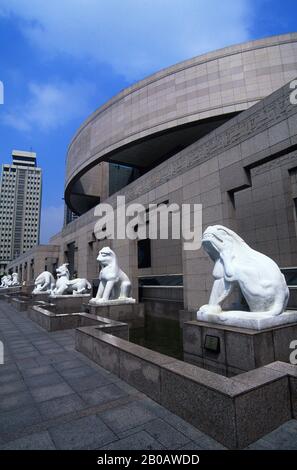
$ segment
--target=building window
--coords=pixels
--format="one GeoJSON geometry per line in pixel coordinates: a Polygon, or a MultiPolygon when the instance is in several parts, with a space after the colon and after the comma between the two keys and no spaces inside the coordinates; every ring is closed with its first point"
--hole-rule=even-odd
{"type": "Polygon", "coordinates": [[[147,268],[151,267],[151,243],[150,239],[142,239],[144,240],[139,240],[137,244],[138,248],[138,268],[147,268]]]}

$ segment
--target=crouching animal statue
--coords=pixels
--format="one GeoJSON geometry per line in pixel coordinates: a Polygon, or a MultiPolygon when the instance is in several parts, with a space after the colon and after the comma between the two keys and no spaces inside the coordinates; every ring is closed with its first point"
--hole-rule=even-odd
{"type": "Polygon", "coordinates": [[[11,286],[19,286],[18,273],[14,272],[13,274],[12,272],[12,279],[10,285],[11,286]]]}
{"type": "MultiPolygon", "coordinates": [[[[221,225],[214,225],[207,228],[203,234],[202,245],[214,263],[213,275],[214,281],[208,304],[203,306],[199,309],[198,313],[202,314],[219,314],[222,310],[221,306],[224,301],[231,293],[234,285],[238,284],[250,310],[249,315],[255,316],[255,318],[265,318],[282,314],[286,308],[289,296],[289,291],[284,277],[276,263],[269,257],[253,249],[244,242],[235,232],[221,225]]],[[[238,317],[243,317],[248,312],[240,311],[236,312],[232,311],[233,315],[238,313],[238,317]]],[[[224,316],[228,317],[228,311],[224,311],[224,316]]]]}
{"type": "Polygon", "coordinates": [[[1,284],[0,287],[3,288],[7,287],[10,285],[8,284],[10,281],[10,276],[6,275],[4,275],[1,280],[1,284]]]}
{"type": "Polygon", "coordinates": [[[55,280],[53,275],[48,271],[45,271],[40,274],[37,277],[34,282],[35,286],[34,291],[33,289],[32,294],[38,294],[42,292],[46,293],[50,293],[55,287],[55,280]]]}
{"type": "Polygon", "coordinates": [[[9,274],[5,276],[3,276],[1,284],[1,287],[8,288],[6,287],[11,287],[13,281],[12,277],[13,276],[9,274]]]}
{"type": "Polygon", "coordinates": [[[90,300],[90,303],[99,303],[118,300],[131,303],[136,302],[131,296],[131,283],[126,273],[121,270],[118,265],[117,257],[113,250],[108,247],[104,247],[99,252],[97,259],[101,268],[99,276],[99,286],[96,297],[90,300]]]}
{"type": "Polygon", "coordinates": [[[91,288],[91,284],[87,280],[83,278],[79,278],[70,280],[70,274],[68,268],[68,263],[64,263],[56,269],[57,279],[55,288],[51,290],[51,295],[62,295],[71,294],[75,295],[87,293],[91,288]]]}

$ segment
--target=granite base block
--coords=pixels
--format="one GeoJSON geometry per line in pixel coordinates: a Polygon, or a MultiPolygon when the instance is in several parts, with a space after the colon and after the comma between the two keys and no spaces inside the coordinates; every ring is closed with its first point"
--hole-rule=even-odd
{"type": "Polygon", "coordinates": [[[271,369],[275,371],[284,372],[284,371],[288,374],[290,387],[291,403],[292,410],[294,419],[297,419],[297,365],[289,364],[284,364],[286,363],[279,361],[275,361],[277,362],[272,363],[265,367],[265,369],[271,369]]]}
{"type": "Polygon", "coordinates": [[[83,311],[83,304],[90,299],[90,294],[82,294],[78,295],[52,295],[48,296],[48,301],[55,305],[55,312],[58,314],[75,313],[83,311]]]}
{"type": "Polygon", "coordinates": [[[99,300],[95,298],[91,298],[89,302],[90,305],[101,306],[106,306],[125,305],[135,304],[136,302],[137,301],[133,298],[112,299],[110,300],[99,300]]]}
{"type": "Polygon", "coordinates": [[[6,294],[10,294],[21,293],[22,289],[21,286],[12,286],[14,287],[10,287],[0,288],[0,294],[1,296],[6,294]]]}
{"type": "Polygon", "coordinates": [[[90,303],[86,306],[86,309],[90,314],[97,315],[117,321],[122,322],[128,323],[129,328],[140,328],[144,326],[144,305],[141,303],[129,303],[123,304],[123,303],[111,305],[95,305],[90,303]]]}
{"type": "Polygon", "coordinates": [[[211,370],[215,370],[215,363],[217,368],[218,373],[220,368],[224,375],[228,375],[237,370],[241,372],[252,370],[275,361],[289,362],[289,357],[291,352],[290,347],[291,341],[297,338],[297,323],[293,324],[285,324],[263,330],[252,330],[241,328],[196,321],[193,321],[184,323],[183,334],[183,341],[184,359],[190,363],[203,364],[212,366],[211,370]],[[211,349],[207,343],[208,337],[215,338],[219,345],[219,350],[211,349]]]}
{"type": "Polygon", "coordinates": [[[43,301],[48,301],[49,296],[50,294],[46,292],[40,292],[37,294],[33,294],[32,292],[32,298],[34,302],[43,301]]]}
{"type": "Polygon", "coordinates": [[[233,399],[210,388],[199,383],[171,370],[165,369],[162,372],[162,391],[161,404],[203,432],[208,434],[229,448],[236,448],[236,425],[233,399]]]}
{"type": "Polygon", "coordinates": [[[289,310],[279,315],[273,316],[266,315],[268,316],[257,317],[256,313],[252,314],[251,312],[239,312],[243,314],[240,317],[238,311],[228,311],[217,314],[211,314],[213,313],[206,314],[199,311],[197,313],[197,320],[205,323],[220,325],[250,329],[255,330],[263,330],[289,324],[297,323],[297,310],[289,310]]]}
{"type": "Polygon", "coordinates": [[[290,385],[291,397],[293,416],[296,420],[297,418],[297,377],[290,377],[290,385]]]}
{"type": "Polygon", "coordinates": [[[118,338],[94,327],[76,329],[76,348],[99,364],[115,374],[171,411],[228,447],[234,449],[244,447],[291,419],[296,411],[296,405],[292,407],[292,400],[297,400],[292,389],[291,380],[297,379],[287,364],[279,362],[229,378],[183,362],[118,338]]]}
{"type": "MultiPolygon", "coordinates": [[[[269,382],[235,398],[235,405],[237,425],[237,444],[239,448],[244,448],[250,443],[267,434],[278,427],[282,424],[291,419],[292,415],[290,403],[290,392],[288,384],[288,377],[285,376],[269,382]]],[[[240,380],[240,375],[237,379],[240,380]]]]}
{"type": "Polygon", "coordinates": [[[99,365],[100,365],[110,372],[118,376],[120,375],[120,351],[116,348],[109,344],[104,344],[97,342],[99,341],[94,341],[93,354],[92,359],[99,365]]]}
{"type": "Polygon", "coordinates": [[[31,299],[22,300],[22,299],[13,297],[11,301],[11,303],[16,310],[21,311],[26,311],[28,308],[32,303],[31,299]]]}
{"type": "Polygon", "coordinates": [[[42,306],[32,306],[28,309],[27,314],[28,318],[38,323],[41,327],[50,332],[76,328],[81,327],[87,327],[95,325],[99,328],[104,329],[117,336],[127,339],[129,336],[129,328],[127,324],[115,321],[83,312],[66,314],[57,314],[47,309],[47,303],[42,306]]]}

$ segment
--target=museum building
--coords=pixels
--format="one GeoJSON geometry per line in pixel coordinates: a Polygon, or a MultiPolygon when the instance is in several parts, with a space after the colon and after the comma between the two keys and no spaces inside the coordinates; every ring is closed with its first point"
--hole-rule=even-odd
{"type": "Polygon", "coordinates": [[[97,254],[102,247],[108,245],[116,252],[121,266],[133,282],[133,297],[144,303],[147,314],[188,320],[200,305],[207,303],[212,283],[212,262],[202,249],[184,251],[182,239],[129,240],[113,239],[97,240],[94,231],[96,220],[94,209],[99,203],[108,203],[116,209],[117,195],[125,196],[127,204],[142,203],[147,209],[150,204],[201,204],[203,229],[210,225],[220,224],[231,228],[255,249],[271,257],[284,271],[291,293],[289,306],[297,308],[297,107],[292,100],[292,82],[297,76],[297,32],[263,39],[225,48],[190,59],[160,71],[124,90],[98,109],[82,123],[69,145],[67,157],[65,184],[65,201],[69,210],[79,217],[64,225],[61,232],[52,237],[49,245],[39,245],[13,260],[8,266],[10,272],[18,271],[21,280],[32,285],[36,276],[44,270],[54,272],[59,263],[68,262],[71,274],[90,279],[95,289],[98,284],[98,271],[97,254]]]}

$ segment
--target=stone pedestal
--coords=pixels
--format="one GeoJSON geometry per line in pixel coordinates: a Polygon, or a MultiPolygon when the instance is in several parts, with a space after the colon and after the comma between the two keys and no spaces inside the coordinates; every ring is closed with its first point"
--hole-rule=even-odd
{"type": "Polygon", "coordinates": [[[26,311],[32,304],[33,303],[31,298],[28,296],[22,296],[24,297],[19,296],[17,297],[12,297],[11,303],[16,310],[21,311],[26,311]]]}
{"type": "Polygon", "coordinates": [[[47,300],[51,303],[55,305],[55,312],[58,314],[75,313],[83,312],[84,310],[83,305],[89,301],[91,297],[90,294],[82,294],[78,295],[49,295],[47,300]]]}
{"type": "Polygon", "coordinates": [[[144,305],[141,303],[120,303],[120,301],[115,301],[116,303],[111,304],[110,301],[107,305],[101,304],[101,305],[89,303],[86,307],[89,313],[95,315],[121,322],[128,323],[129,328],[140,328],[144,326],[144,305]]]}
{"type": "Polygon", "coordinates": [[[197,320],[214,324],[218,324],[226,326],[236,327],[255,330],[262,330],[288,324],[297,323],[297,311],[293,310],[288,310],[279,315],[272,316],[268,314],[262,314],[247,312],[240,312],[240,317],[238,311],[229,311],[217,313],[210,313],[206,314],[199,311],[197,313],[197,320]]]}
{"type": "Polygon", "coordinates": [[[279,362],[231,378],[223,377],[195,366],[115,337],[99,330],[97,326],[85,328],[77,328],[75,332],[77,350],[99,365],[103,367],[169,410],[229,448],[244,448],[252,442],[269,433],[285,422],[296,417],[296,367],[279,362]]]}
{"type": "Polygon", "coordinates": [[[14,286],[10,287],[0,288],[0,296],[3,295],[12,294],[21,293],[21,286],[14,286]]]}
{"type": "Polygon", "coordinates": [[[31,295],[33,290],[34,290],[35,286],[34,284],[30,284],[26,285],[22,285],[21,290],[22,294],[27,295],[31,295]]]}
{"type": "Polygon", "coordinates": [[[288,324],[284,324],[260,330],[250,329],[198,321],[192,321],[184,323],[183,336],[184,360],[191,363],[225,376],[233,376],[268,364],[275,361],[289,362],[289,358],[291,351],[290,346],[290,342],[297,339],[297,322],[288,324]]]}
{"type": "MultiPolygon", "coordinates": [[[[127,324],[113,321],[112,320],[80,312],[79,313],[63,314],[57,314],[49,310],[46,305],[44,306],[35,305],[30,307],[27,312],[27,317],[38,324],[43,328],[49,332],[80,328],[81,327],[86,328],[84,327],[96,326],[96,331],[105,331],[105,332],[128,340],[129,336],[129,329],[127,324]]],[[[82,343],[82,350],[86,346],[82,343]]]]}
{"type": "Polygon", "coordinates": [[[124,298],[105,300],[99,299],[99,300],[95,298],[92,298],[89,303],[91,305],[100,306],[98,307],[107,306],[112,306],[136,304],[136,300],[133,298],[124,298]]]}
{"type": "Polygon", "coordinates": [[[47,301],[49,297],[50,294],[47,292],[40,292],[37,294],[32,294],[32,298],[33,302],[43,301],[47,301]]]}
{"type": "Polygon", "coordinates": [[[1,299],[6,301],[7,303],[11,303],[11,302],[13,298],[14,297],[10,294],[5,293],[5,294],[0,295],[0,297],[1,299]]]}

